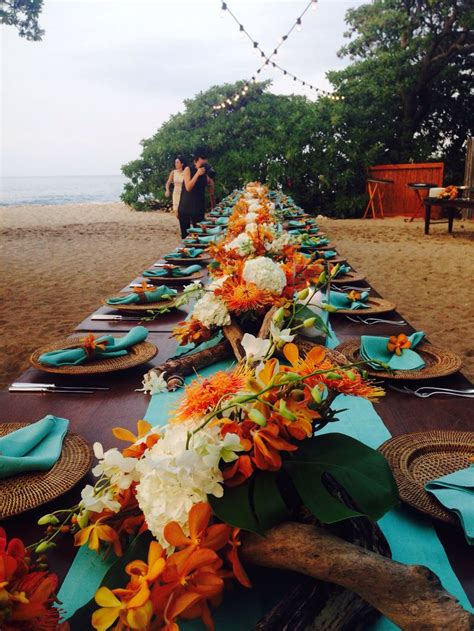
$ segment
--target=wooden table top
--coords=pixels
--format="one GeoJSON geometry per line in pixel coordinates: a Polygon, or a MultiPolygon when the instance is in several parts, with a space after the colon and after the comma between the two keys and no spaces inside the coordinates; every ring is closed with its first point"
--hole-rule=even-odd
{"type": "MultiPolygon", "coordinates": [[[[150,363],[116,373],[83,377],[55,376],[30,368],[16,380],[36,383],[53,381],[57,384],[92,385],[109,386],[111,390],[90,395],[68,395],[45,393],[16,394],[5,391],[0,392],[0,405],[3,410],[2,419],[6,422],[21,422],[38,420],[47,414],[52,414],[70,419],[70,429],[80,434],[91,443],[99,440],[106,449],[117,445],[110,430],[117,425],[135,430],[136,421],[144,416],[150,397],[134,390],[141,387],[142,376],[150,367],[160,364],[173,354],[177,344],[169,335],[171,321],[167,314],[155,323],[147,323],[150,333],[148,339],[159,347],[159,353],[150,363]]],[[[387,389],[387,394],[375,407],[393,437],[408,432],[440,429],[473,430],[470,400],[445,397],[419,398],[387,389]]],[[[461,528],[436,522],[435,527],[452,565],[468,596],[474,604],[474,548],[467,545],[461,528]]],[[[4,521],[5,528],[28,543],[37,540],[42,529],[35,525],[37,519],[48,511],[77,503],[83,483],[93,480],[91,473],[73,490],[47,505],[4,521]]],[[[388,324],[367,325],[354,323],[341,314],[331,314],[331,324],[340,341],[365,334],[386,335],[402,332],[409,334],[414,330],[409,324],[403,327],[393,327],[388,324]]],[[[76,552],[70,539],[65,537],[57,547],[49,553],[51,567],[63,579],[76,552]]],[[[100,323],[101,329],[91,327],[90,318],[86,318],[75,330],[128,331],[116,323],[100,323]]],[[[460,373],[433,382],[446,387],[466,387],[470,382],[460,373]]],[[[396,320],[401,318],[397,312],[391,312],[380,317],[396,320]]]]}

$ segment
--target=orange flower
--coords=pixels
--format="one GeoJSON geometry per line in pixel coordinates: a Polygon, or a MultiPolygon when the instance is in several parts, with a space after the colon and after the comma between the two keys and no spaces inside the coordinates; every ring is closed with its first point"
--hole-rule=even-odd
{"type": "Polygon", "coordinates": [[[287,451],[289,452],[297,450],[297,446],[293,445],[279,436],[280,429],[276,423],[270,423],[265,427],[257,430],[253,433],[254,447],[254,452],[253,459],[256,466],[262,470],[276,471],[280,469],[282,463],[280,451],[287,451]]]}
{"type": "Polygon", "coordinates": [[[215,289],[215,295],[221,297],[226,304],[229,311],[240,315],[245,312],[250,311],[260,311],[272,303],[272,294],[266,291],[260,289],[253,283],[248,283],[241,279],[236,279],[232,277],[225,280],[221,288],[215,289]]]}
{"type": "Polygon", "coordinates": [[[361,293],[355,290],[351,290],[347,295],[347,297],[351,302],[355,302],[361,299],[361,293]]]}
{"type": "Polygon", "coordinates": [[[95,594],[95,601],[101,607],[92,614],[92,626],[99,631],[104,631],[110,628],[118,618],[121,624],[116,628],[127,629],[142,629],[147,628],[153,613],[153,606],[150,600],[140,604],[141,599],[135,600],[133,591],[126,589],[117,589],[111,590],[103,585],[95,594]]]}
{"type": "Polygon", "coordinates": [[[247,373],[245,368],[240,367],[232,371],[218,371],[208,378],[197,378],[189,385],[185,387],[185,392],[176,414],[172,422],[178,422],[195,418],[199,418],[215,408],[219,403],[232,396],[244,388],[246,381],[246,377],[247,373]]]}
{"type": "Polygon", "coordinates": [[[403,349],[409,349],[411,346],[411,342],[405,334],[400,334],[397,336],[390,336],[389,341],[387,344],[387,349],[391,352],[395,352],[399,357],[402,353],[403,349]]]}
{"type": "Polygon", "coordinates": [[[106,346],[106,342],[96,342],[97,338],[94,334],[90,333],[80,340],[80,344],[85,351],[89,355],[93,355],[96,349],[105,350],[106,346]]]}
{"type": "Polygon", "coordinates": [[[240,485],[253,474],[253,466],[252,461],[249,455],[242,455],[236,460],[223,470],[223,476],[226,486],[232,487],[240,485]]]}
{"type": "Polygon", "coordinates": [[[179,344],[182,345],[192,342],[197,343],[210,339],[212,331],[206,327],[198,320],[192,316],[189,320],[182,322],[173,330],[172,335],[177,339],[179,344]]]}
{"type": "Polygon", "coordinates": [[[119,440],[120,440],[132,443],[130,447],[124,449],[122,453],[126,457],[140,458],[146,450],[151,448],[161,437],[157,434],[151,434],[147,436],[145,440],[138,443],[138,441],[146,436],[151,430],[151,424],[144,420],[139,420],[137,423],[137,434],[133,434],[129,429],[117,427],[112,429],[113,435],[119,440]]]}
{"type": "Polygon", "coordinates": [[[101,541],[112,544],[114,551],[117,556],[122,556],[121,547],[117,533],[109,526],[101,523],[101,520],[98,521],[80,530],[75,534],[74,543],[75,546],[81,546],[87,543],[89,548],[97,552],[99,550],[100,542],[101,541]]]}
{"type": "Polygon", "coordinates": [[[162,546],[157,541],[152,541],[149,547],[147,563],[140,560],[133,561],[127,564],[125,571],[131,578],[128,588],[134,590],[134,596],[129,602],[129,607],[143,607],[150,598],[150,592],[149,585],[155,582],[165,569],[166,563],[162,546]]]}
{"type": "Polygon", "coordinates": [[[242,585],[248,588],[252,587],[250,580],[241,563],[237,551],[241,544],[239,537],[240,529],[238,528],[232,528],[231,538],[229,542],[231,545],[231,549],[227,556],[232,566],[233,574],[242,585]]]}
{"type": "Polygon", "coordinates": [[[142,294],[146,292],[147,291],[154,290],[156,286],[147,283],[146,281],[142,281],[139,287],[134,287],[133,290],[134,293],[142,294]]]}

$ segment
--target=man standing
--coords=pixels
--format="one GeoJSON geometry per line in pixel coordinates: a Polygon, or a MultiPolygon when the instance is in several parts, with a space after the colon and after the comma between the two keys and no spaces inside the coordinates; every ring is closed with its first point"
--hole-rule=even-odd
{"type": "Polygon", "coordinates": [[[205,149],[200,149],[195,152],[193,160],[193,164],[184,169],[184,176],[182,190],[178,210],[178,216],[182,238],[186,238],[188,228],[193,224],[204,220],[206,201],[206,188],[211,182],[207,175],[208,163],[208,155],[205,149]]]}

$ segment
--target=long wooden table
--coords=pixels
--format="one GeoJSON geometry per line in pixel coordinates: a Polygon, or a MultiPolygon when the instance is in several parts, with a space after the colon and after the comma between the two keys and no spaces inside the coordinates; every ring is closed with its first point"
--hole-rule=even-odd
{"type": "MultiPolygon", "coordinates": [[[[150,331],[148,339],[159,347],[158,355],[149,363],[120,372],[86,377],[69,377],[54,375],[54,382],[60,385],[98,385],[110,387],[110,391],[98,392],[92,395],[67,395],[47,393],[33,393],[23,394],[0,391],[0,403],[4,422],[31,422],[51,414],[69,419],[71,431],[79,433],[91,443],[99,440],[107,449],[117,444],[110,430],[117,425],[135,430],[137,420],[143,417],[149,403],[149,397],[135,390],[141,387],[142,375],[153,366],[158,365],[174,354],[177,345],[169,331],[188,314],[186,308],[179,314],[166,314],[153,322],[142,322],[150,331]]],[[[377,405],[376,409],[390,433],[394,436],[410,432],[440,429],[473,430],[473,423],[469,400],[444,397],[419,398],[387,389],[387,394],[377,405]]],[[[467,545],[461,528],[437,522],[433,522],[453,568],[473,604],[474,600],[474,548],[467,545]]],[[[6,520],[2,524],[10,536],[18,536],[30,543],[38,539],[43,529],[36,525],[37,519],[46,512],[77,503],[83,483],[94,481],[90,472],[86,479],[73,490],[47,505],[6,520]]],[[[411,334],[414,329],[410,326],[392,326],[388,324],[367,325],[354,323],[343,315],[331,314],[331,324],[340,341],[365,334],[388,335],[400,332],[411,334]]],[[[51,568],[63,579],[77,551],[67,536],[49,554],[51,568]]],[[[92,330],[97,333],[128,330],[137,323],[93,321],[87,318],[76,327],[76,331],[92,330]]],[[[445,387],[467,388],[471,383],[460,373],[433,381],[445,387]]],[[[29,368],[16,380],[35,383],[44,382],[48,373],[29,368]]],[[[402,319],[398,313],[394,312],[382,317],[395,320],[402,319]]],[[[100,313],[108,308],[99,308],[100,313]]],[[[372,289],[372,294],[376,296],[377,292],[372,289]]]]}

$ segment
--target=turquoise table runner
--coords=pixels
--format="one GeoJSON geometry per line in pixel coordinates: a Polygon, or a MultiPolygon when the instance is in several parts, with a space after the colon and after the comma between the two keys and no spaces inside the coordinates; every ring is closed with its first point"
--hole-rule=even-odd
{"type": "MultiPolygon", "coordinates": [[[[387,514],[378,523],[388,541],[394,559],[403,563],[426,565],[439,577],[445,589],[456,597],[467,610],[473,611],[466,595],[450,564],[443,547],[429,519],[404,507],[400,507],[387,514]]],[[[278,573],[266,572],[258,582],[258,589],[245,590],[238,587],[232,592],[228,592],[221,607],[213,611],[217,631],[249,631],[275,601],[284,596],[287,584],[280,581],[278,573]],[[276,582],[271,584],[276,573],[276,582]]],[[[92,598],[110,564],[105,564],[98,555],[83,546],[79,551],[59,592],[59,600],[67,618],[92,598]]],[[[340,421],[320,433],[337,431],[355,438],[375,449],[391,436],[370,401],[355,397],[340,395],[333,404],[336,409],[346,409],[339,416],[340,421]]],[[[162,425],[166,423],[169,411],[176,405],[182,391],[153,395],[144,418],[154,425],[162,425]]],[[[228,369],[234,362],[229,360],[218,363],[199,371],[204,378],[217,370],[228,369]]],[[[388,631],[398,628],[382,616],[370,629],[374,631],[388,631]]],[[[204,627],[200,621],[183,621],[179,625],[185,631],[203,631],[204,627]]],[[[328,346],[334,348],[339,342],[331,328],[331,335],[328,339],[328,346]]],[[[195,377],[187,377],[186,382],[190,381],[195,377]]]]}

